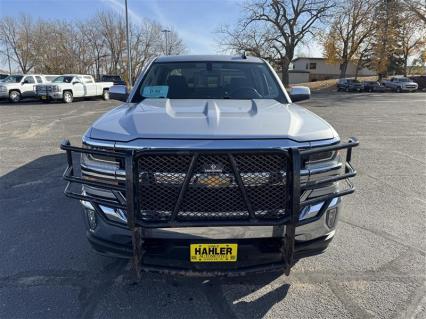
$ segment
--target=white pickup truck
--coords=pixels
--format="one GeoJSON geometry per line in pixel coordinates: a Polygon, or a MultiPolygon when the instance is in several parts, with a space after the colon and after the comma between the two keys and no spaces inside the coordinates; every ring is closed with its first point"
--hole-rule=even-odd
{"type": "Polygon", "coordinates": [[[410,79],[405,77],[394,77],[389,80],[385,80],[383,81],[383,85],[387,88],[389,88],[399,93],[399,92],[406,91],[416,91],[418,88],[418,84],[414,82],[410,79]]]}
{"type": "Polygon", "coordinates": [[[74,98],[78,98],[102,96],[104,100],[109,100],[109,88],[113,86],[113,82],[95,82],[92,76],[88,75],[70,74],[66,74],[58,77],[48,84],[38,85],[36,87],[37,96],[44,102],[48,102],[52,100],[61,100],[65,103],[71,103],[74,98]]]}
{"type": "Polygon", "coordinates": [[[49,82],[48,76],[43,75],[39,74],[34,74],[32,75],[10,75],[3,79],[0,85],[0,99],[9,99],[9,101],[13,103],[17,103],[26,98],[32,98],[36,97],[35,85],[39,84],[43,84],[49,82]]]}

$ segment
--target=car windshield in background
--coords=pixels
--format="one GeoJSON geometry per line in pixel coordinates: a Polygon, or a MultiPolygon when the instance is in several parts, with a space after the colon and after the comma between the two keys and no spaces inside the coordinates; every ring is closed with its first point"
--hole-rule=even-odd
{"type": "Polygon", "coordinates": [[[16,76],[12,75],[7,77],[2,81],[5,83],[18,83],[22,80],[23,76],[16,76]]]}
{"type": "Polygon", "coordinates": [[[406,78],[399,78],[398,81],[401,82],[411,82],[411,80],[406,78]]]}
{"type": "Polygon", "coordinates": [[[56,78],[51,82],[54,83],[71,83],[73,78],[72,76],[61,76],[56,78]]]}
{"type": "Polygon", "coordinates": [[[175,63],[154,63],[149,70],[143,81],[136,92],[132,102],[139,102],[146,98],[194,99],[274,99],[281,102],[286,103],[286,99],[282,91],[268,66],[262,63],[222,62],[177,62],[175,63]]]}

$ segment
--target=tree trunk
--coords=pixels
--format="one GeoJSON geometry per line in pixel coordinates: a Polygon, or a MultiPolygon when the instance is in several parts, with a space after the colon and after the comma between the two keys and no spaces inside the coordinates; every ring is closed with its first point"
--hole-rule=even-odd
{"type": "Polygon", "coordinates": [[[282,81],[283,84],[286,88],[289,84],[289,75],[288,70],[289,72],[289,66],[290,64],[289,59],[285,58],[283,58],[282,60],[281,58],[281,63],[282,81]]]}
{"type": "Polygon", "coordinates": [[[355,75],[355,80],[357,79],[359,71],[361,67],[360,65],[361,63],[361,59],[359,59],[356,66],[355,75]]]}
{"type": "Polygon", "coordinates": [[[344,78],[346,77],[346,73],[348,64],[348,62],[344,62],[340,64],[340,74],[339,78],[344,78]]]}
{"type": "Polygon", "coordinates": [[[408,55],[404,55],[404,76],[407,77],[408,71],[407,73],[408,69],[408,55]]]}

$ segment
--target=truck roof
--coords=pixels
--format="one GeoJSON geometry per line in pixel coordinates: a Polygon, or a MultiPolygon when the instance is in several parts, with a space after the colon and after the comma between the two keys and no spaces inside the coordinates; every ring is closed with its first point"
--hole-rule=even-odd
{"type": "Polygon", "coordinates": [[[214,62],[234,62],[255,63],[261,63],[265,62],[260,58],[251,56],[244,58],[242,56],[224,55],[170,55],[166,56],[160,56],[156,58],[155,62],[203,62],[207,61],[214,62]]]}

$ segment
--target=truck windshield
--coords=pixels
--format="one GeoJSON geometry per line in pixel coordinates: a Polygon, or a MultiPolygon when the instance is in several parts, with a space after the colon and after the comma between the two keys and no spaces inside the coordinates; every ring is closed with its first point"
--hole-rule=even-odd
{"type": "Polygon", "coordinates": [[[23,76],[15,75],[9,75],[11,76],[7,76],[3,81],[5,83],[18,83],[22,80],[23,76]]]}
{"type": "Polygon", "coordinates": [[[71,83],[73,78],[72,76],[60,76],[56,78],[51,82],[54,83],[71,83]]]}
{"type": "Polygon", "coordinates": [[[132,102],[139,102],[146,98],[194,99],[274,99],[283,103],[287,103],[285,96],[268,66],[263,63],[225,62],[169,62],[165,63],[153,63],[135,93],[132,102]]]}

